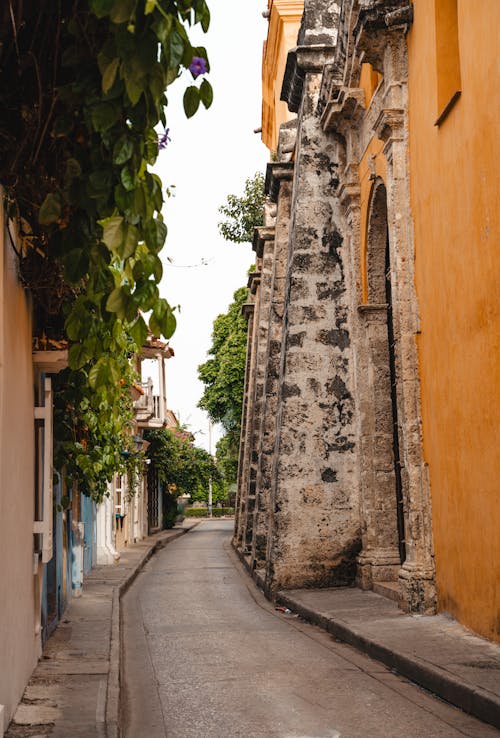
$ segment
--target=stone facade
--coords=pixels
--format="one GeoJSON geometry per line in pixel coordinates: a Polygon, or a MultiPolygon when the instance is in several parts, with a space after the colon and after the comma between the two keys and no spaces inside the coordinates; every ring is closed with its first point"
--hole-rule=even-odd
{"type": "Polygon", "coordinates": [[[379,584],[398,589],[400,605],[407,611],[431,613],[435,610],[434,572],[428,475],[423,461],[416,339],[420,327],[413,276],[413,233],[409,199],[406,34],[412,20],[412,6],[400,0],[346,0],[340,3],[310,0],[305,5],[297,47],[289,52],[281,95],[298,119],[281,127],[277,161],[268,166],[266,186],[269,199],[276,207],[268,213],[266,226],[256,231],[257,275],[252,279],[253,315],[249,321],[249,353],[244,407],[235,545],[269,594],[284,587],[352,585],[370,589],[379,584]]]}

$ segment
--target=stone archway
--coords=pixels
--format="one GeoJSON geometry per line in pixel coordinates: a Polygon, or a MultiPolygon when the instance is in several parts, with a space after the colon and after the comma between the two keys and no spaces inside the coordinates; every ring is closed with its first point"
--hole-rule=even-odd
{"type": "Polygon", "coordinates": [[[361,478],[363,533],[363,550],[359,557],[358,581],[362,588],[376,588],[378,582],[393,582],[395,598],[397,594],[396,582],[401,564],[406,560],[403,500],[403,479],[400,449],[398,402],[398,379],[396,347],[396,331],[392,300],[391,263],[388,223],[387,194],[384,182],[379,177],[375,182],[371,194],[368,218],[366,268],[369,301],[359,307],[361,325],[360,378],[361,412],[361,478]]]}

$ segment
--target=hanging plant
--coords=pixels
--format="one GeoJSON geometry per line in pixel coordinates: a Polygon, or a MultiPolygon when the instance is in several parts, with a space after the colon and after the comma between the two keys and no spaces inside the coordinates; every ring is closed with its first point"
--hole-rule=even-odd
{"type": "Polygon", "coordinates": [[[0,8],[0,182],[4,189],[7,214],[17,224],[21,278],[33,293],[39,324],[58,323],[69,343],[69,373],[58,381],[60,396],[55,439],[62,454],[58,460],[72,459],[76,480],[98,499],[117,464],[107,444],[109,433],[122,444],[126,442],[131,404],[127,389],[134,379],[125,367],[131,355],[142,346],[149,332],[169,338],[176,328],[174,310],[158,290],[163,268],[159,255],[168,232],[162,216],[163,190],[160,178],[150,170],[158,155],[159,141],[155,128],[161,123],[165,126],[166,89],[186,68],[194,84],[188,85],[183,105],[189,117],[202,102],[208,108],[213,94],[205,75],[209,70],[206,49],[190,45],[188,27],[199,23],[206,32],[211,18],[205,0],[7,0],[0,8]],[[78,435],[85,425],[90,438],[83,450],[78,435]],[[95,465],[101,448],[102,470],[94,474],[88,461],[95,465]],[[111,414],[115,418],[108,427],[101,423],[111,414]]]}

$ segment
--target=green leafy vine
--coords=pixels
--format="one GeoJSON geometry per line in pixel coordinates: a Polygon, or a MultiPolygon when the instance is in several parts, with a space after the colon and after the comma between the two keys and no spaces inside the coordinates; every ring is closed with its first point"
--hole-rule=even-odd
{"type": "Polygon", "coordinates": [[[109,479],[122,462],[120,454],[130,434],[131,402],[129,391],[135,380],[129,360],[147,339],[148,331],[169,338],[176,328],[175,311],[157,289],[162,276],[160,253],[168,231],[161,214],[164,196],[161,179],[150,170],[159,153],[158,123],[165,127],[166,88],[187,68],[193,79],[183,98],[187,117],[212,102],[212,88],[204,76],[209,70],[206,49],[192,46],[188,35],[189,27],[198,23],[206,32],[211,16],[204,0],[7,0],[0,11],[0,176],[8,216],[16,223],[21,247],[18,251],[21,278],[34,296],[36,334],[69,341],[69,369],[57,379],[56,436],[57,463],[70,467],[81,488],[99,500],[109,479]]]}

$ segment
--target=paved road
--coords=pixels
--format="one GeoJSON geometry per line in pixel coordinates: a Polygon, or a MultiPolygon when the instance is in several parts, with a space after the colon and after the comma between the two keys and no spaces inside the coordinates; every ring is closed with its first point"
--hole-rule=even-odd
{"type": "Polygon", "coordinates": [[[441,702],[350,647],[337,642],[321,630],[278,612],[255,588],[229,547],[233,521],[207,521],[163,549],[148,564],[124,598],[125,738],[331,738],[494,738],[498,731],[441,702]]]}

